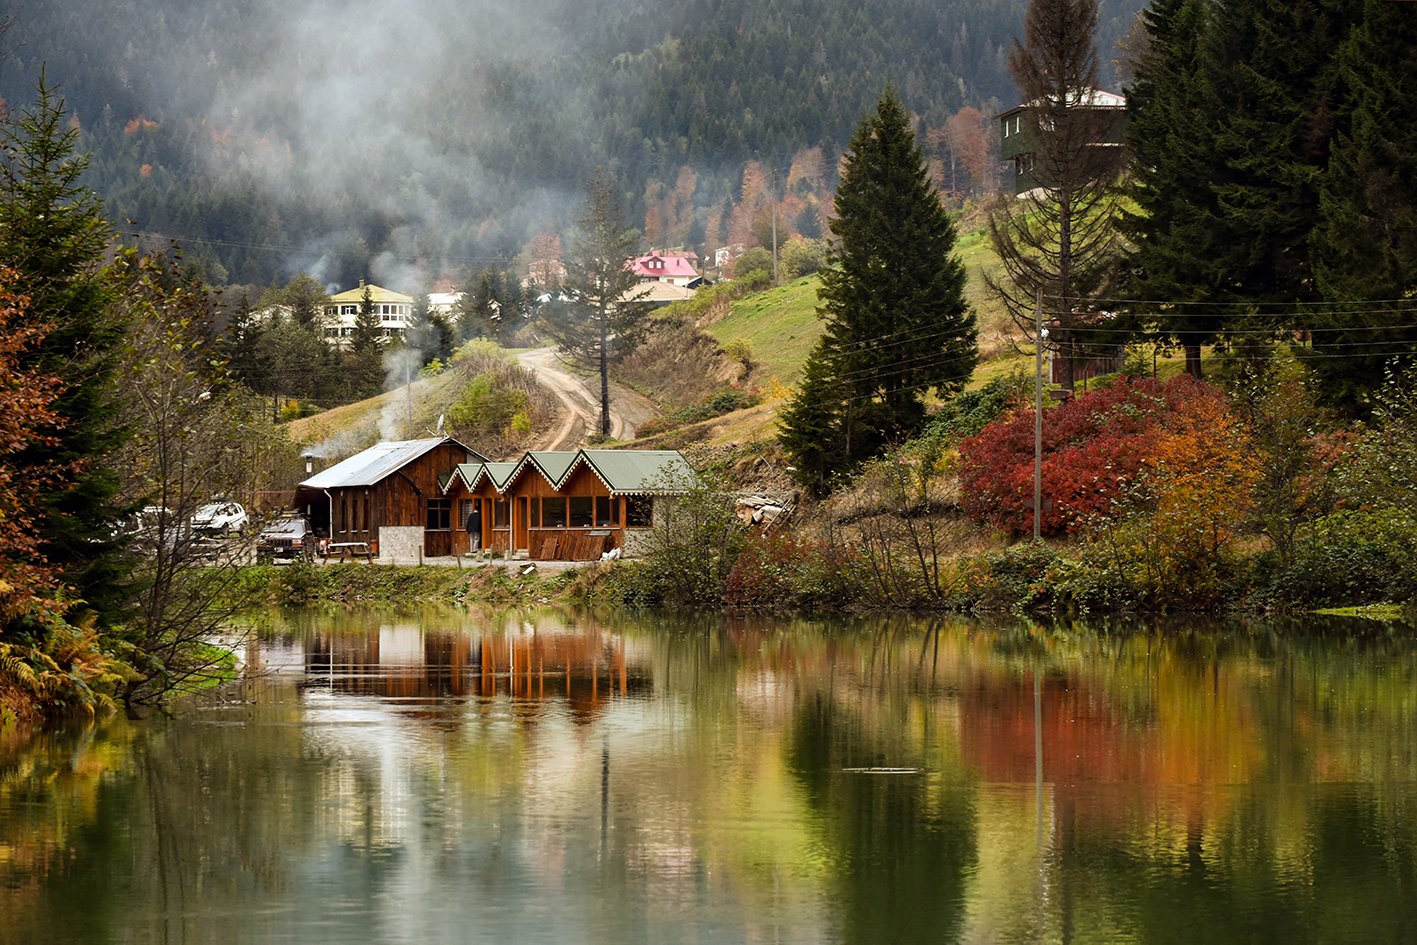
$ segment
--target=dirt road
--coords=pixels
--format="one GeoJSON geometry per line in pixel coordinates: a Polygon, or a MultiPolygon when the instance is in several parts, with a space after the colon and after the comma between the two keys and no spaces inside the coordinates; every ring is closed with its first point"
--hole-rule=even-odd
{"type": "MultiPolygon", "coordinates": [[[[539,380],[561,400],[563,408],[558,416],[559,424],[532,447],[538,450],[571,450],[583,445],[587,434],[598,430],[600,418],[599,377],[582,378],[570,372],[558,358],[553,348],[544,348],[522,353],[518,357],[520,363],[537,374],[539,380]]],[[[612,382],[610,386],[610,406],[611,436],[618,440],[633,439],[636,428],[655,414],[654,406],[644,397],[612,382]]]]}

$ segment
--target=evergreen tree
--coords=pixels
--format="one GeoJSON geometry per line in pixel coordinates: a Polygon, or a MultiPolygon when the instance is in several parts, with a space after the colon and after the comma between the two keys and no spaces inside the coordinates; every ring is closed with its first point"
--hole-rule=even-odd
{"type": "Polygon", "coordinates": [[[370,286],[364,284],[358,311],[349,339],[350,349],[344,363],[344,375],[349,387],[347,398],[356,401],[377,395],[382,391],[384,379],[383,358],[385,337],[376,305],[373,301],[370,286]]]}
{"type": "Polygon", "coordinates": [[[1021,330],[1034,334],[1038,292],[1053,324],[1050,339],[1057,347],[1064,389],[1073,390],[1076,363],[1115,347],[1116,339],[1098,328],[1089,315],[1094,301],[1112,293],[1116,275],[1118,196],[1115,185],[1120,168],[1115,148],[1101,147],[1099,139],[1111,131],[1092,98],[1099,84],[1095,34],[1098,15],[1096,0],[1030,0],[1025,20],[1025,42],[1015,40],[1008,64],[1027,109],[1023,116],[1032,145],[1034,187],[1015,200],[997,203],[988,220],[991,241],[1003,265],[1003,278],[985,277],[1021,330]]]}
{"type": "Polygon", "coordinates": [[[1343,112],[1335,57],[1358,14],[1358,0],[1221,0],[1202,4],[1173,0],[1155,8],[1147,21],[1152,48],[1149,66],[1139,70],[1138,94],[1132,98],[1136,184],[1132,192],[1141,211],[1124,222],[1134,250],[1130,258],[1131,295],[1181,304],[1158,313],[1163,328],[1187,347],[1188,370],[1199,377],[1201,344],[1230,337],[1250,342],[1268,333],[1313,329],[1322,293],[1315,271],[1311,236],[1321,223],[1320,183],[1343,112]]]}
{"type": "Polygon", "coordinates": [[[1417,22],[1406,10],[1391,3],[1368,0],[1361,24],[1352,31],[1336,59],[1341,102],[1345,104],[1347,132],[1338,135],[1320,186],[1322,222],[1312,235],[1316,277],[1321,294],[1334,305],[1312,321],[1313,340],[1307,367],[1319,377],[1325,400],[1351,413],[1365,413],[1368,396],[1380,385],[1390,359],[1417,357],[1417,330],[1412,327],[1410,300],[1417,295],[1417,131],[1410,118],[1417,105],[1417,22]]]}
{"type": "Polygon", "coordinates": [[[384,336],[380,318],[373,303],[370,286],[362,283],[361,299],[349,339],[350,348],[356,355],[383,348],[384,336]]]}
{"type": "Polygon", "coordinates": [[[323,338],[324,318],[324,308],[328,298],[324,286],[303,271],[294,277],[280,293],[279,302],[289,306],[293,320],[300,327],[310,332],[317,338],[323,338]]]}
{"type": "Polygon", "coordinates": [[[639,235],[626,227],[616,188],[603,167],[598,168],[586,188],[588,196],[583,216],[577,220],[580,231],[567,264],[567,277],[561,288],[563,299],[544,308],[548,327],[563,355],[574,362],[599,373],[601,384],[601,435],[610,435],[608,366],[635,350],[640,344],[651,305],[642,298],[645,293],[637,288],[639,280],[626,265],[639,246],[639,235]]]}
{"type": "Polygon", "coordinates": [[[834,472],[849,470],[887,445],[918,432],[925,419],[923,396],[931,388],[943,396],[964,386],[977,361],[977,331],[974,314],[964,300],[965,269],[952,254],[957,233],[930,179],[922,148],[894,88],[879,97],[876,113],[863,119],[852,140],[835,200],[836,217],[829,226],[836,237],[818,292],[826,331],[808,363],[807,381],[783,420],[782,435],[807,484],[820,490],[834,472]],[[812,442],[830,444],[830,453],[821,455],[812,442]]]}
{"type": "Polygon", "coordinates": [[[426,364],[435,359],[446,359],[449,353],[446,348],[441,327],[430,311],[428,293],[420,293],[415,299],[404,340],[405,347],[418,354],[420,364],[426,364]]]}
{"type": "Polygon", "coordinates": [[[230,324],[220,339],[219,353],[227,359],[229,372],[252,393],[264,394],[269,392],[271,366],[269,357],[264,353],[261,343],[266,328],[253,315],[248,292],[243,289],[238,302],[231,314],[230,324]]]}
{"type": "Polygon", "coordinates": [[[0,264],[15,271],[14,291],[29,298],[28,324],[50,326],[41,343],[20,354],[19,370],[60,376],[64,387],[53,407],[64,422],[51,439],[30,442],[14,457],[18,466],[71,466],[75,471],[69,481],[43,494],[36,512],[40,520],[41,554],[60,567],[63,579],[105,624],[119,618],[128,607],[124,579],[132,565],[115,534],[117,521],[128,511],[118,505],[119,476],[105,460],[131,436],[112,382],[126,327],[109,305],[117,297],[115,271],[101,265],[113,235],[98,197],[80,183],[87,166],[87,156],[75,154],[78,131],[67,124],[64,102],[41,75],[36,102],[0,131],[0,264]]]}
{"type": "Polygon", "coordinates": [[[1137,209],[1121,211],[1118,227],[1134,247],[1127,261],[1127,295],[1142,301],[1137,309],[1154,317],[1158,339],[1175,340],[1185,353],[1187,374],[1201,378],[1201,345],[1214,342],[1225,323],[1224,309],[1215,306],[1160,304],[1160,311],[1148,300],[1163,300],[1167,303],[1207,303],[1220,297],[1210,262],[1216,250],[1212,243],[1216,229],[1208,222],[1219,214],[1218,199],[1210,186],[1215,146],[1213,129],[1200,100],[1198,72],[1200,43],[1208,18],[1209,0],[1158,0],[1142,15],[1147,37],[1143,52],[1133,65],[1135,78],[1127,93],[1129,117],[1127,140],[1132,160],[1127,192],[1137,209]]]}

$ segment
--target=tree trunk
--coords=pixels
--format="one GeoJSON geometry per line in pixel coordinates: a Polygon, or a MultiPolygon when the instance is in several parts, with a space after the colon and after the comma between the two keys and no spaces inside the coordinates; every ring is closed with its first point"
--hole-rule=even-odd
{"type": "Polygon", "coordinates": [[[609,436],[611,428],[609,406],[608,376],[607,333],[606,320],[603,316],[600,323],[600,342],[599,346],[601,390],[601,436],[609,436]]]}
{"type": "Polygon", "coordinates": [[[1188,375],[1197,379],[1203,379],[1201,356],[1201,345],[1197,342],[1188,342],[1183,345],[1185,356],[1185,370],[1188,375]]]}

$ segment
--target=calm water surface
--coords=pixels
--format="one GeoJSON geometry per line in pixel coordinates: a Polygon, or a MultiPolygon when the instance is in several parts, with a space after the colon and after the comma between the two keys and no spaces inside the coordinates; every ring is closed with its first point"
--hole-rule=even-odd
{"type": "Polygon", "coordinates": [[[123,722],[0,742],[0,943],[696,942],[1396,942],[1417,940],[1417,649],[1412,632],[1369,624],[1038,624],[1027,621],[880,619],[845,622],[514,612],[303,610],[262,615],[245,658],[261,674],[166,721],[123,722]]]}

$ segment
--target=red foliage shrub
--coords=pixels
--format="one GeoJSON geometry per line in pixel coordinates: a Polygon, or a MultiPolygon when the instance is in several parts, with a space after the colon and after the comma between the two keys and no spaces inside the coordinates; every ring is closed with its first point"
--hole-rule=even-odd
{"type": "MultiPolygon", "coordinates": [[[[1149,379],[1125,381],[1044,410],[1042,479],[1045,508],[1040,528],[1044,535],[1056,535],[1073,529],[1092,514],[1106,512],[1125,487],[1146,465],[1157,428],[1188,398],[1225,396],[1208,384],[1183,376],[1162,383],[1149,379]]],[[[1034,412],[1030,406],[999,419],[960,444],[960,477],[963,509],[975,519],[1019,536],[1033,532],[1034,412]]]]}
{"type": "Polygon", "coordinates": [[[784,532],[768,536],[756,535],[744,548],[726,582],[723,601],[728,607],[747,608],[772,608],[792,605],[799,590],[796,579],[804,567],[822,552],[819,547],[789,532],[784,532]]]}

